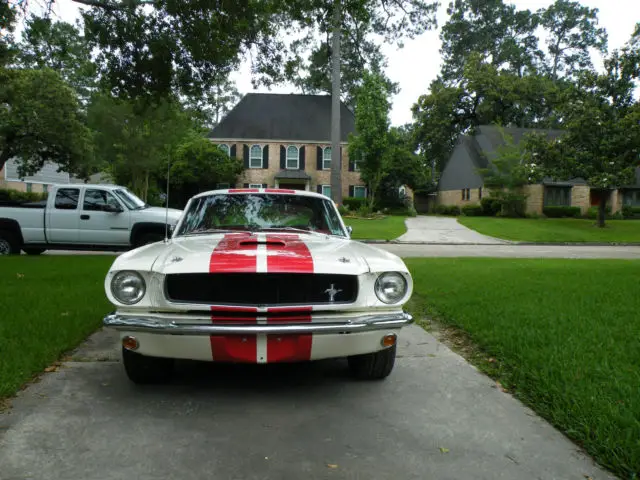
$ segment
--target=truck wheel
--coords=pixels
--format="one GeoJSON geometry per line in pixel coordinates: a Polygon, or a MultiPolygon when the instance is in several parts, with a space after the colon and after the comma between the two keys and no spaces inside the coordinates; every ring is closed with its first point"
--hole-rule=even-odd
{"type": "Polygon", "coordinates": [[[0,255],[11,255],[20,253],[20,249],[18,240],[15,234],[11,232],[3,230],[0,230],[0,255]]]}
{"type": "Polygon", "coordinates": [[[123,347],[122,354],[124,367],[128,377],[133,383],[140,384],[160,384],[168,382],[171,378],[173,370],[174,360],[169,358],[163,358],[146,356],[127,349],[123,347]]]}
{"type": "Polygon", "coordinates": [[[140,235],[139,235],[136,241],[135,246],[137,248],[149,244],[164,240],[164,234],[158,233],[145,233],[140,235]]]}
{"type": "Polygon", "coordinates": [[[391,372],[394,366],[396,355],[396,345],[389,348],[373,353],[348,357],[348,362],[352,375],[356,378],[363,380],[378,380],[386,378],[391,372]]]}
{"type": "Polygon", "coordinates": [[[42,254],[45,250],[46,249],[38,248],[23,248],[23,251],[28,255],[38,255],[42,254]]]}

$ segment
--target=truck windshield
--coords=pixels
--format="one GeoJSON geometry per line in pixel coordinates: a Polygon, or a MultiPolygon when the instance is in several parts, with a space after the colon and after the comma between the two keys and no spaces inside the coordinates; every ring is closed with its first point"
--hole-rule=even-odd
{"type": "Polygon", "coordinates": [[[121,201],[131,210],[136,210],[146,208],[147,204],[142,200],[132,193],[126,189],[118,189],[113,191],[121,201]]]}
{"type": "Polygon", "coordinates": [[[346,236],[335,207],[330,200],[313,196],[282,194],[214,194],[197,198],[190,203],[177,235],[191,235],[208,233],[219,230],[260,231],[264,230],[305,231],[340,236],[346,236]]]}

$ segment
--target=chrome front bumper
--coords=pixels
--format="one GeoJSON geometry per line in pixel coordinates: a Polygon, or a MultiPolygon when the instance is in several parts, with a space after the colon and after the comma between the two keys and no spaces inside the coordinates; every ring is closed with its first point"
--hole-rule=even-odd
{"type": "Polygon", "coordinates": [[[292,334],[326,334],[355,333],[400,328],[413,322],[412,315],[403,312],[372,315],[350,316],[348,320],[340,322],[319,321],[308,323],[282,324],[218,324],[188,323],[185,318],[179,320],[165,316],[143,316],[119,314],[115,313],[106,316],[103,321],[104,326],[130,332],[142,332],[175,335],[228,335],[279,334],[283,335],[292,334]]]}

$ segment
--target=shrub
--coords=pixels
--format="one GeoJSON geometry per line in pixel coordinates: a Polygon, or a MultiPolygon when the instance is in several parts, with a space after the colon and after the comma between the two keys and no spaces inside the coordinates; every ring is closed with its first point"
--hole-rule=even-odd
{"type": "Polygon", "coordinates": [[[349,209],[343,205],[339,205],[341,206],[338,206],[338,210],[341,216],[344,216],[348,214],[349,213],[349,209]]]}
{"type": "Polygon", "coordinates": [[[640,207],[634,207],[630,205],[624,205],[621,211],[623,218],[627,219],[640,217],[640,207]]]}
{"type": "MultiPolygon", "coordinates": [[[[588,209],[586,214],[586,218],[591,219],[596,219],[598,215],[599,207],[595,206],[597,207],[592,207],[588,209]]],[[[607,218],[611,218],[611,208],[612,207],[608,206],[606,207],[605,216],[607,218]]]]}
{"type": "Polygon", "coordinates": [[[26,192],[10,189],[0,189],[0,204],[13,204],[17,205],[22,203],[31,202],[36,202],[48,199],[47,198],[47,193],[37,192],[26,192]]]}
{"type": "Polygon", "coordinates": [[[405,216],[416,217],[417,213],[414,207],[411,205],[407,207],[401,207],[385,208],[381,211],[385,214],[392,215],[405,216]]]}
{"type": "Polygon", "coordinates": [[[496,216],[501,210],[501,204],[500,200],[494,197],[486,197],[481,199],[481,206],[483,211],[483,215],[488,216],[496,216]]]}
{"type": "Polygon", "coordinates": [[[364,198],[346,197],[343,200],[343,205],[349,209],[350,210],[355,211],[359,209],[366,203],[366,199],[364,198]]]}
{"type": "Polygon", "coordinates": [[[543,208],[543,214],[550,218],[578,217],[581,213],[580,207],[562,206],[548,206],[543,208]]]}
{"type": "Polygon", "coordinates": [[[464,205],[461,209],[463,215],[468,216],[481,216],[484,214],[484,210],[482,206],[477,204],[471,204],[467,205],[464,205]]]}
{"type": "Polygon", "coordinates": [[[434,209],[435,214],[447,215],[451,215],[456,216],[461,214],[460,207],[459,207],[455,205],[448,206],[446,205],[442,205],[438,204],[434,209]]]}
{"type": "Polygon", "coordinates": [[[526,216],[526,195],[518,193],[508,192],[499,192],[493,197],[498,201],[501,208],[498,215],[502,217],[521,218],[526,216]]]}

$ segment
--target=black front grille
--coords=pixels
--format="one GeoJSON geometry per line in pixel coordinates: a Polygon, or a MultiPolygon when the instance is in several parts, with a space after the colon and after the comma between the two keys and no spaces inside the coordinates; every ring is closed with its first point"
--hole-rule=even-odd
{"type": "Polygon", "coordinates": [[[231,273],[219,274],[199,273],[197,274],[168,274],[165,281],[166,296],[169,301],[184,303],[246,305],[292,305],[303,304],[307,305],[341,303],[351,303],[356,300],[358,292],[358,276],[329,274],[247,273],[231,273]],[[331,298],[333,292],[333,302],[331,298]]]}

